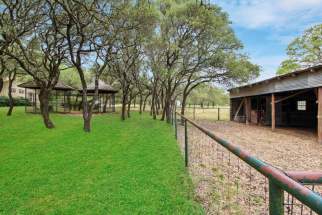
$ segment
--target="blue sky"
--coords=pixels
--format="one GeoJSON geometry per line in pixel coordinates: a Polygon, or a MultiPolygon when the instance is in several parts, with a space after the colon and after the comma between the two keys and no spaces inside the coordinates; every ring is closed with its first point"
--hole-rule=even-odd
{"type": "Polygon", "coordinates": [[[287,45],[296,37],[300,35],[306,29],[314,25],[322,22],[322,0],[237,0],[210,0],[214,3],[222,7],[224,11],[228,12],[233,27],[238,37],[244,44],[246,53],[250,56],[253,62],[259,64],[262,68],[262,72],[259,80],[265,79],[274,76],[279,65],[283,60],[287,58],[286,51],[287,45]]]}

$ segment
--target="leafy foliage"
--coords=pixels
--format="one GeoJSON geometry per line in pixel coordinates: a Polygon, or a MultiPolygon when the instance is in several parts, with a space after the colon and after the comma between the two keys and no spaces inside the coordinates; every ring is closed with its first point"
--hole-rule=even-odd
{"type": "Polygon", "coordinates": [[[278,70],[277,74],[283,74],[291,72],[301,67],[306,67],[311,66],[322,63],[322,23],[312,27],[307,30],[299,37],[293,40],[289,45],[287,49],[287,53],[290,58],[282,62],[278,70]]]}
{"type": "Polygon", "coordinates": [[[250,62],[249,57],[243,53],[242,44],[236,36],[231,26],[228,14],[215,4],[205,4],[201,1],[189,0],[160,0],[156,1],[142,0],[138,1],[92,0],[88,1],[42,0],[33,1],[29,0],[24,0],[17,2],[1,1],[0,12],[2,19],[0,23],[1,31],[1,59],[10,58],[41,87],[40,94],[41,111],[46,126],[50,128],[55,127],[49,118],[48,107],[48,96],[59,79],[64,80],[69,85],[82,88],[82,106],[84,125],[84,131],[90,132],[93,105],[98,103],[98,91],[100,79],[115,83],[120,89],[121,94],[120,99],[122,104],[121,119],[126,120],[130,115],[131,103],[139,99],[141,113],[147,103],[151,103],[151,112],[154,118],[161,114],[161,119],[170,122],[171,110],[176,100],[182,100],[182,114],[189,95],[201,85],[210,83],[225,86],[231,86],[246,82],[258,76],[261,67],[250,62]],[[95,88],[93,98],[94,102],[89,102],[87,88],[90,82],[94,82],[95,88]]]}
{"type": "Polygon", "coordinates": [[[218,106],[225,106],[229,105],[229,95],[222,89],[217,88],[210,85],[202,85],[192,92],[188,99],[187,103],[192,105],[196,104],[197,105],[204,104],[202,105],[218,106]]]}

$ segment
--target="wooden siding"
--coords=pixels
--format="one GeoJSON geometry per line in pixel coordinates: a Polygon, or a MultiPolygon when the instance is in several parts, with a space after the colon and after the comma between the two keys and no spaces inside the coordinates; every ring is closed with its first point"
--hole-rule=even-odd
{"type": "Polygon", "coordinates": [[[266,81],[261,82],[257,84],[245,86],[246,87],[235,88],[230,90],[230,97],[233,98],[245,97],[247,96],[262,95],[281,92],[285,92],[295,90],[314,88],[322,86],[322,69],[314,72],[308,71],[304,73],[296,74],[287,77],[277,78],[266,81]]]}

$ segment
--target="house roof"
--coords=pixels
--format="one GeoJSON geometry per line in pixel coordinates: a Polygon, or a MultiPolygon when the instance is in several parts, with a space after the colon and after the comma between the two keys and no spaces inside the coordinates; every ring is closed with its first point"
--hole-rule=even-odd
{"type": "MultiPolygon", "coordinates": [[[[54,88],[54,90],[58,90],[69,91],[75,90],[74,88],[68,85],[67,85],[60,81],[58,81],[54,88]]],[[[18,87],[20,87],[30,89],[40,89],[39,85],[34,81],[29,81],[18,85],[18,87]]]]}

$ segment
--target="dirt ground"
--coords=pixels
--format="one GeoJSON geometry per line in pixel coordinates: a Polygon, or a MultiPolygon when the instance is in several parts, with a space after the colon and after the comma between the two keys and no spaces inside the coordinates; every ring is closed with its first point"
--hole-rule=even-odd
{"type": "MultiPolygon", "coordinates": [[[[249,166],[196,128],[190,125],[188,128],[188,147],[189,169],[195,188],[195,198],[203,205],[208,215],[225,214],[253,214],[257,215],[268,214],[268,180],[262,175],[249,166]]],[[[278,129],[273,133],[269,127],[262,127],[254,125],[248,125],[227,121],[199,121],[197,123],[209,129],[218,136],[236,145],[249,152],[258,158],[284,171],[293,170],[301,171],[305,170],[316,171],[322,171],[322,146],[317,143],[315,133],[309,130],[291,129],[278,129]]],[[[304,206],[290,195],[285,192],[285,198],[284,205],[286,214],[314,214],[308,207],[304,206]]],[[[181,149],[184,155],[184,127],[179,125],[178,128],[178,141],[181,149]]],[[[310,189],[318,193],[322,194],[322,186],[305,185],[310,189]]]]}
{"type": "Polygon", "coordinates": [[[278,128],[273,133],[269,127],[253,125],[247,125],[239,123],[227,121],[219,121],[215,122],[199,121],[200,124],[214,132],[214,133],[230,142],[238,145],[245,150],[250,152],[257,157],[273,165],[286,171],[291,170],[322,170],[322,144],[318,144],[315,133],[309,130],[284,128],[278,128]]]}

